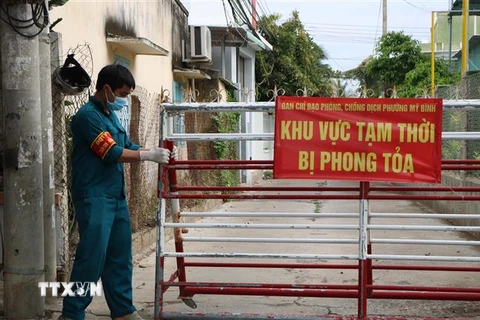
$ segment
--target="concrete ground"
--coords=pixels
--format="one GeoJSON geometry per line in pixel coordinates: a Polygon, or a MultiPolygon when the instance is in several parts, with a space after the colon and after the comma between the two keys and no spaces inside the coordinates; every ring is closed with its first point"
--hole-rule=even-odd
{"type": "MultiPolygon", "coordinates": [[[[340,298],[268,297],[221,296],[197,295],[193,298],[198,309],[191,309],[177,298],[179,289],[171,288],[166,292],[164,311],[169,312],[194,312],[199,314],[240,313],[269,314],[271,319],[325,319],[330,316],[348,320],[357,314],[357,300],[340,298]]],[[[257,283],[324,284],[354,285],[358,283],[358,271],[338,269],[329,270],[281,269],[188,268],[186,281],[244,282],[257,283]]],[[[369,316],[407,319],[422,318],[480,319],[480,302],[401,300],[369,300],[368,309],[369,316]]],[[[231,252],[333,254],[353,255],[358,254],[358,245],[354,244],[251,243],[203,242],[185,242],[185,252],[231,252]]],[[[331,200],[313,201],[309,200],[243,200],[227,202],[214,211],[253,212],[332,213],[359,212],[359,201],[331,200]]],[[[374,284],[411,286],[480,287],[480,273],[374,270],[374,284]]],[[[191,229],[183,236],[228,237],[252,237],[344,239],[358,239],[358,230],[292,229],[283,230],[255,229],[202,229],[191,229]]],[[[140,314],[146,319],[154,319],[155,246],[135,258],[134,276],[134,299],[140,314]]],[[[378,244],[373,247],[374,254],[395,254],[433,256],[479,256],[479,248],[474,246],[432,245],[396,245],[378,244]]],[[[198,223],[228,222],[245,223],[323,224],[358,225],[358,218],[202,218],[198,223]]],[[[372,238],[407,239],[436,239],[469,240],[465,234],[452,232],[386,231],[378,230],[372,232],[372,238]]],[[[418,213],[428,211],[409,201],[372,201],[371,212],[418,213]]],[[[87,319],[109,319],[109,311],[103,297],[96,297],[88,309],[87,319]]],[[[447,225],[445,221],[433,219],[411,221],[397,218],[371,220],[376,224],[419,224],[436,226],[447,225]]],[[[319,186],[318,181],[284,181],[268,180],[261,183],[265,185],[298,186],[319,186]]],[[[356,264],[356,261],[316,259],[289,259],[281,262],[290,263],[300,262],[315,263],[356,264]]],[[[207,261],[280,262],[279,260],[259,259],[206,258],[202,259],[187,258],[188,261],[207,261]]],[[[374,264],[420,265],[427,263],[420,261],[391,261],[374,261],[374,264]]],[[[175,260],[166,258],[166,279],[175,271],[175,260]]],[[[61,300],[48,307],[52,310],[51,316],[56,319],[61,309],[61,300]]],[[[175,251],[172,239],[166,242],[165,251],[175,251]]],[[[479,266],[479,263],[468,263],[456,262],[455,266],[479,266]]],[[[428,262],[434,265],[445,265],[445,262],[428,262]]],[[[192,221],[185,218],[184,222],[192,221]]],[[[208,315],[202,319],[209,319],[208,315]]]]}

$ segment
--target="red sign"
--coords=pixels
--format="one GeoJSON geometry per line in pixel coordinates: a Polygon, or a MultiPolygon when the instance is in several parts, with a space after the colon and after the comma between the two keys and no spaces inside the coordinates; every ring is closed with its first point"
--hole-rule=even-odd
{"type": "Polygon", "coordinates": [[[386,99],[340,98],[280,97],[276,99],[274,165],[274,178],[377,181],[418,182],[441,183],[442,133],[442,111],[443,107],[441,99],[386,99]]]}

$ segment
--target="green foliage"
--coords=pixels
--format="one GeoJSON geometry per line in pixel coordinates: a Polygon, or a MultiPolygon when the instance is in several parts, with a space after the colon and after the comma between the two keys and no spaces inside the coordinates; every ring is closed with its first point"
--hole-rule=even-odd
{"type": "MultiPolygon", "coordinates": [[[[450,140],[448,141],[444,141],[442,145],[442,158],[447,160],[458,159],[461,157],[461,151],[463,147],[462,142],[457,140],[450,140]]],[[[461,126],[461,120],[458,113],[447,111],[446,115],[444,119],[444,131],[458,131],[461,126]]]]}
{"type": "Polygon", "coordinates": [[[294,11],[289,19],[279,26],[280,15],[272,15],[262,18],[259,23],[262,27],[264,37],[273,47],[273,51],[266,51],[257,53],[256,64],[256,79],[261,83],[257,86],[260,94],[260,101],[269,101],[272,97],[270,93],[276,86],[286,91],[284,95],[296,95],[298,89],[306,88],[312,91],[313,96],[325,95],[331,89],[328,80],[333,74],[332,69],[327,65],[321,62],[327,58],[325,52],[319,45],[314,42],[313,38],[309,35],[301,21],[298,12],[294,11]]]}
{"type": "MultiPolygon", "coordinates": [[[[214,114],[213,119],[214,117],[215,126],[214,131],[221,133],[235,133],[239,131],[240,113],[222,112],[214,114]]],[[[214,144],[214,148],[217,159],[236,159],[237,155],[236,145],[235,142],[227,141],[215,141],[214,144]]],[[[235,96],[233,90],[229,90],[227,93],[227,102],[236,102],[235,96]]]]}
{"type": "MultiPolygon", "coordinates": [[[[345,77],[352,78],[360,81],[361,86],[373,90],[378,94],[386,89],[397,88],[399,96],[408,98],[412,97],[421,96],[425,93],[430,94],[431,78],[431,59],[427,56],[421,53],[421,48],[418,41],[407,35],[402,32],[389,32],[381,37],[376,46],[374,56],[367,58],[356,68],[343,73],[345,77]]],[[[440,58],[435,60],[435,85],[448,85],[457,83],[460,79],[460,74],[454,71],[454,68],[445,60],[440,58]]]]}
{"type": "Polygon", "coordinates": [[[223,186],[227,187],[238,186],[239,184],[239,179],[238,172],[235,170],[222,170],[221,173],[221,181],[223,186]]]}
{"type": "Polygon", "coordinates": [[[330,84],[331,82],[332,93],[335,93],[337,97],[346,97],[348,88],[347,89],[348,83],[344,81],[342,81],[342,78],[333,78],[335,79],[331,79],[330,84]]]}
{"type": "Polygon", "coordinates": [[[273,179],[273,171],[271,170],[267,170],[263,172],[263,178],[264,180],[268,180],[273,179]]]}
{"type": "Polygon", "coordinates": [[[366,67],[368,63],[372,57],[370,56],[362,61],[360,65],[356,68],[349,70],[348,70],[343,73],[343,77],[350,79],[354,79],[359,81],[360,85],[361,86],[365,86],[367,83],[367,79],[366,67]]]}
{"type": "Polygon", "coordinates": [[[443,143],[442,152],[443,159],[453,160],[454,159],[459,159],[460,157],[460,152],[462,148],[462,142],[457,140],[448,140],[450,141],[446,141],[443,143]]]}
{"type": "Polygon", "coordinates": [[[374,57],[368,65],[366,70],[369,75],[377,75],[379,81],[384,85],[390,85],[403,83],[406,75],[409,71],[415,68],[417,63],[422,59],[420,47],[418,41],[413,40],[411,36],[406,35],[402,32],[391,32],[382,36],[376,46],[374,57]]]}
{"type": "MultiPolygon", "coordinates": [[[[233,133],[238,132],[239,129],[240,113],[220,112],[215,115],[214,118],[216,125],[216,131],[219,133],[233,133]]],[[[232,160],[237,159],[237,141],[216,141],[214,144],[214,149],[217,159],[222,160],[232,160]]],[[[234,170],[220,170],[220,183],[224,186],[235,186],[239,184],[238,172],[234,170]]]]}
{"type": "MultiPolygon", "coordinates": [[[[428,90],[431,86],[431,61],[429,58],[422,56],[423,59],[418,63],[415,68],[409,71],[405,76],[404,82],[398,86],[399,91],[401,91],[403,97],[411,98],[422,95],[422,91],[428,90]]],[[[461,80],[460,73],[455,73],[451,72],[452,68],[448,61],[443,59],[435,59],[435,85],[451,85],[457,83],[461,80]]]]}
{"type": "MultiPolygon", "coordinates": [[[[238,132],[239,127],[240,113],[218,113],[214,118],[217,127],[218,133],[231,133],[238,132]]],[[[236,157],[235,143],[231,141],[216,141],[214,144],[214,148],[217,159],[231,159],[236,157]]]]}
{"type": "Polygon", "coordinates": [[[366,88],[373,89],[378,87],[378,80],[376,76],[372,75],[367,72],[367,67],[373,58],[373,56],[370,56],[365,59],[362,62],[357,68],[346,71],[343,73],[343,77],[349,79],[354,79],[359,81],[359,91],[361,91],[361,88],[366,88]]]}

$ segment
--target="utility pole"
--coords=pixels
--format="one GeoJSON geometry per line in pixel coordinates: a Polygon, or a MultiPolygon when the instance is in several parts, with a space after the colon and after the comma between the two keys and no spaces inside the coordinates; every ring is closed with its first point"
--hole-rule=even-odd
{"type": "Polygon", "coordinates": [[[252,25],[255,30],[257,29],[257,21],[258,17],[257,12],[257,0],[251,0],[252,10],[252,25]]]}
{"type": "Polygon", "coordinates": [[[387,1],[388,0],[383,0],[383,6],[382,4],[383,12],[383,22],[382,26],[383,26],[382,34],[385,35],[388,31],[388,24],[387,26],[388,18],[387,1]]]}
{"type": "Polygon", "coordinates": [[[462,34],[462,61],[461,68],[462,76],[465,76],[468,69],[469,50],[468,39],[469,16],[469,1],[467,0],[468,1],[463,0],[462,13],[463,13],[462,34]]]}
{"type": "MultiPolygon", "coordinates": [[[[452,55],[452,51],[453,33],[453,23],[454,19],[453,18],[453,14],[449,13],[448,17],[449,27],[449,65],[451,69],[452,55]]],[[[450,7],[450,12],[453,8],[453,6],[454,0],[451,0],[450,7]]]]}
{"type": "Polygon", "coordinates": [[[435,97],[435,48],[436,50],[435,41],[435,13],[436,12],[432,11],[431,16],[431,86],[430,91],[431,97],[435,97]]]}
{"type": "Polygon", "coordinates": [[[35,319],[44,316],[44,297],[40,296],[38,282],[44,281],[44,239],[43,206],[42,139],[41,112],[39,41],[37,34],[39,28],[36,24],[24,23],[25,28],[15,30],[11,24],[32,20],[32,11],[30,3],[37,5],[43,1],[37,0],[2,0],[2,6],[8,6],[8,13],[12,19],[1,21],[2,29],[0,40],[2,63],[2,71],[5,135],[4,180],[5,252],[4,275],[4,316],[9,319],[35,319]]]}
{"type": "MultiPolygon", "coordinates": [[[[52,102],[51,73],[51,52],[50,39],[47,26],[40,34],[39,43],[40,65],[40,75],[43,80],[40,84],[41,92],[41,111],[42,133],[43,174],[44,239],[45,261],[45,281],[50,282],[56,281],[56,246],[55,209],[55,191],[54,168],[54,153],[53,130],[52,102]]],[[[48,20],[43,22],[48,25],[48,20]]],[[[48,0],[45,3],[48,5],[48,0]]]]}

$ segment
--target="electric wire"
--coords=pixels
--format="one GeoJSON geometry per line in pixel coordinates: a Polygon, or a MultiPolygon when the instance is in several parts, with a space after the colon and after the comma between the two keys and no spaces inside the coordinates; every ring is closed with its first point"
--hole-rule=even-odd
{"type": "Polygon", "coordinates": [[[265,5],[263,1],[258,0],[258,2],[257,3],[259,8],[262,13],[262,16],[266,16],[271,15],[271,13],[268,8],[267,6],[266,8],[266,3],[265,1],[265,5]]]}
{"type": "Polygon", "coordinates": [[[0,4],[0,20],[1,20],[8,25],[18,34],[27,38],[32,38],[37,36],[48,26],[49,22],[49,15],[47,5],[45,0],[41,4],[30,4],[31,11],[32,13],[32,17],[27,19],[21,19],[17,17],[12,15],[10,11],[10,5],[3,3],[0,4]],[[24,29],[27,29],[32,27],[35,26],[39,29],[35,32],[31,33],[26,33],[24,29]]]}
{"type": "MultiPolygon", "coordinates": [[[[33,20],[31,19],[20,19],[13,17],[10,16],[10,19],[16,22],[25,23],[30,22],[33,20]]],[[[9,12],[8,7],[8,5],[6,9],[4,6],[1,6],[2,11],[9,16],[9,12]]],[[[34,16],[36,17],[38,14],[38,8],[41,6],[36,6],[36,7],[34,10],[33,8],[31,9],[35,11],[34,16]]],[[[33,7],[33,5],[30,6],[33,7]]],[[[33,23],[32,24],[33,26],[33,23]]]]}
{"type": "MultiPolygon", "coordinates": [[[[250,20],[251,15],[253,10],[251,4],[248,0],[243,0],[243,4],[238,0],[227,0],[231,7],[234,17],[235,21],[240,25],[244,25],[250,30],[255,33],[257,32],[256,28],[253,25],[253,21],[250,20]],[[249,8],[247,13],[245,8],[249,8]]],[[[269,33],[268,29],[263,26],[262,30],[268,34],[269,33]]],[[[262,19],[258,19],[258,15],[256,21],[258,22],[262,19]]]]}
{"type": "Polygon", "coordinates": [[[228,24],[229,26],[231,22],[229,18],[227,7],[225,1],[226,0],[222,0],[222,2],[224,10],[225,19],[228,27],[228,24]]]}
{"type": "Polygon", "coordinates": [[[271,15],[272,13],[272,12],[269,7],[268,5],[268,1],[264,0],[266,1],[260,1],[265,3],[264,4],[264,5],[261,6],[264,7],[264,11],[266,14],[267,15],[271,15]]]}
{"type": "Polygon", "coordinates": [[[379,28],[380,24],[380,19],[382,8],[383,5],[381,0],[380,0],[379,11],[378,10],[377,25],[375,31],[375,36],[372,50],[372,54],[376,53],[375,52],[376,45],[378,33],[379,28]]]}
{"type": "Polygon", "coordinates": [[[258,30],[260,30],[269,37],[273,37],[273,34],[263,22],[263,17],[267,17],[271,15],[271,13],[267,13],[267,9],[264,6],[263,1],[257,0],[257,4],[256,15],[256,20],[258,28],[258,30]]]}
{"type": "MultiPolygon", "coordinates": [[[[367,34],[374,35],[378,34],[378,30],[372,29],[368,27],[355,27],[351,28],[346,26],[344,27],[327,26],[321,27],[311,26],[307,24],[305,26],[306,29],[311,30],[315,32],[329,32],[349,34],[354,33],[367,34]]],[[[422,30],[407,30],[404,28],[397,28],[389,27],[389,31],[403,32],[402,33],[421,36],[426,36],[431,34],[425,27],[422,32],[422,30]]]]}
{"type": "Polygon", "coordinates": [[[410,2],[406,0],[404,0],[402,1],[409,5],[420,10],[426,11],[429,12],[432,10],[429,10],[429,9],[425,7],[421,7],[410,2]]]}
{"type": "Polygon", "coordinates": [[[235,22],[243,26],[244,22],[239,15],[239,10],[237,2],[234,0],[227,0],[231,8],[234,20],[235,20],[235,22]]]}
{"type": "Polygon", "coordinates": [[[252,22],[250,19],[252,11],[253,10],[249,10],[251,11],[247,13],[245,10],[245,6],[246,4],[247,8],[250,4],[250,9],[251,7],[249,0],[242,0],[243,2],[245,5],[243,5],[242,4],[240,1],[241,0],[237,0],[240,13],[241,13],[242,19],[242,20],[247,27],[248,27],[252,30],[254,30],[254,28],[252,22]]]}
{"type": "MultiPolygon", "coordinates": [[[[367,25],[361,24],[363,25],[357,24],[341,24],[325,23],[305,22],[304,25],[309,25],[321,27],[327,26],[344,27],[360,28],[364,28],[377,29],[379,26],[379,24],[375,25],[367,25]]],[[[429,27],[411,27],[395,26],[391,26],[389,27],[395,28],[416,29],[420,29],[422,30],[429,29],[429,27]]],[[[381,11],[381,6],[380,8],[380,13],[381,11]]]]}
{"type": "MultiPolygon", "coordinates": [[[[314,29],[307,27],[304,29],[310,33],[321,34],[333,35],[344,36],[342,35],[349,36],[361,36],[369,38],[374,37],[372,38],[377,38],[378,33],[373,31],[353,30],[342,30],[330,28],[326,28],[321,30],[317,29],[314,29]]],[[[426,37],[431,35],[427,32],[417,32],[409,33],[411,32],[405,33],[403,34],[407,34],[413,36],[426,37]]],[[[398,30],[399,33],[402,30],[398,30]]]]}
{"type": "Polygon", "coordinates": [[[268,12],[267,13],[268,9],[266,9],[262,3],[263,2],[258,1],[257,4],[258,2],[261,11],[261,15],[257,16],[258,17],[257,22],[259,30],[265,34],[270,38],[273,38],[274,36],[273,34],[266,24],[264,23],[263,18],[264,17],[268,17],[272,15],[272,13],[268,12]]]}
{"type": "Polygon", "coordinates": [[[263,3],[263,1],[259,0],[257,0],[255,8],[254,9],[252,5],[252,12],[255,13],[256,21],[257,25],[260,24],[262,17],[265,17],[271,15],[269,14],[268,14],[266,9],[263,3]]]}

